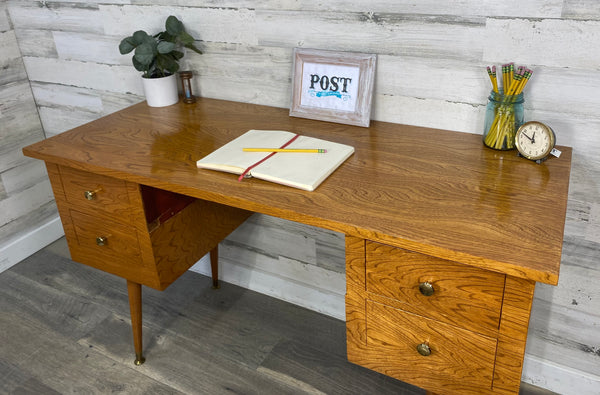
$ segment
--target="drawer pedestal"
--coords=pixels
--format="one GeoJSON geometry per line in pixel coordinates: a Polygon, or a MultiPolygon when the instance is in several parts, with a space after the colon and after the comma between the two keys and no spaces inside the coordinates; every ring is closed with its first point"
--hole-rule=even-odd
{"type": "Polygon", "coordinates": [[[437,393],[446,394],[518,394],[534,285],[534,282],[456,263],[346,235],[347,285],[346,308],[348,360],[357,364],[437,393]]]}
{"type": "Polygon", "coordinates": [[[99,174],[87,172],[64,166],[47,163],[47,168],[71,255],[73,260],[119,276],[127,280],[137,365],[143,362],[142,349],[141,284],[162,291],[206,254],[210,252],[213,286],[218,287],[218,243],[249,217],[252,213],[241,209],[196,199],[99,174]]]}

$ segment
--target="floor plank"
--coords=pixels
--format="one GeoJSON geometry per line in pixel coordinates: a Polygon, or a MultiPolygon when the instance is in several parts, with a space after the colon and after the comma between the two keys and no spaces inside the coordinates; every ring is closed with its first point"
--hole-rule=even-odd
{"type": "Polygon", "coordinates": [[[374,375],[366,369],[359,366],[348,363],[344,355],[333,354],[304,344],[297,341],[282,341],[276,346],[263,363],[261,368],[276,372],[280,375],[284,375],[306,383],[311,383],[312,387],[322,393],[331,394],[349,393],[356,394],[407,394],[416,395],[424,393],[420,388],[412,387],[399,381],[383,375],[374,375]]]}

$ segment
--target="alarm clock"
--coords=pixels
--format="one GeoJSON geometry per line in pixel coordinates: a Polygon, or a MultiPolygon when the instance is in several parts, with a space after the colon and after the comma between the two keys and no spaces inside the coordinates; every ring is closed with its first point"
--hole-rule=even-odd
{"type": "Polygon", "coordinates": [[[537,121],[529,121],[520,126],[516,132],[515,143],[517,149],[520,155],[530,160],[540,163],[548,157],[554,148],[556,139],[555,133],[549,126],[537,121]]]}

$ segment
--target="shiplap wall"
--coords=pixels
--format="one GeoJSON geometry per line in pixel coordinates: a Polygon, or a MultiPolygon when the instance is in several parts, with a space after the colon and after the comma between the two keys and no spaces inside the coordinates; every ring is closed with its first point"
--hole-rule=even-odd
{"type": "MultiPolygon", "coordinates": [[[[600,244],[600,129],[600,3],[596,0],[466,0],[447,2],[432,0],[333,0],[322,2],[299,0],[204,0],[10,1],[7,7],[46,135],[53,135],[144,99],[139,74],[132,68],[129,56],[118,55],[118,42],[136,30],[161,31],[166,16],[173,14],[180,18],[206,54],[187,53],[183,67],[194,71],[194,92],[202,96],[286,107],[290,103],[291,54],[294,47],[370,52],[378,55],[372,119],[476,133],[481,133],[485,103],[490,86],[484,66],[512,61],[531,67],[535,74],[526,89],[525,118],[545,121],[556,130],[559,144],[574,146],[573,163],[561,274],[558,287],[537,285],[533,310],[523,380],[565,394],[600,394],[600,244]]],[[[220,245],[223,279],[342,318],[344,310],[344,236],[267,216],[255,215],[220,245]]],[[[17,50],[5,43],[0,48],[1,59],[17,50]]],[[[13,34],[10,26],[2,30],[2,44],[13,34]]],[[[200,262],[194,270],[206,271],[206,262],[200,262]]],[[[23,177],[33,179],[23,167],[23,177]]],[[[0,199],[7,194],[0,187],[0,199]]]]}
{"type": "Polygon", "coordinates": [[[0,4],[0,272],[16,263],[60,235],[62,229],[56,217],[56,208],[43,162],[23,157],[21,147],[43,139],[44,135],[13,27],[8,16],[7,3],[2,0],[0,4]]]}

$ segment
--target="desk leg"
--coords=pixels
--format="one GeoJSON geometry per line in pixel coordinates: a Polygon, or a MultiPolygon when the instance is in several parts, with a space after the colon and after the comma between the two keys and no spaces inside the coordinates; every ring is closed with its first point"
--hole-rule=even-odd
{"type": "Polygon", "coordinates": [[[217,290],[220,286],[218,280],[218,245],[210,251],[210,260],[212,276],[213,284],[213,288],[217,290]]]}
{"type": "Polygon", "coordinates": [[[131,322],[136,359],[134,360],[135,365],[140,365],[144,363],[145,359],[142,354],[142,298],[141,285],[137,283],[127,280],[127,284],[130,308],[131,322]]]}

